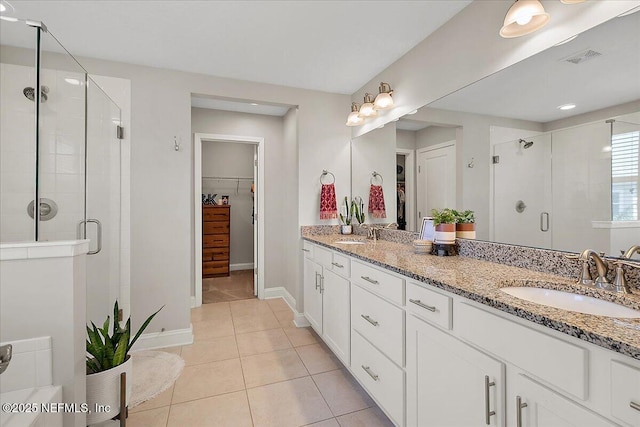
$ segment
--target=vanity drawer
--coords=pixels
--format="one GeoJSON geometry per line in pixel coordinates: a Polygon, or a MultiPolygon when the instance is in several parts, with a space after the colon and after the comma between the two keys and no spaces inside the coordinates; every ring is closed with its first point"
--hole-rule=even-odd
{"type": "Polygon", "coordinates": [[[333,252],[333,256],[331,264],[331,269],[337,274],[345,278],[350,278],[351,262],[349,258],[340,254],[333,252]]]}
{"type": "Polygon", "coordinates": [[[308,258],[313,259],[315,245],[307,241],[303,241],[303,246],[302,250],[305,258],[308,258]]]}
{"type": "Polygon", "coordinates": [[[351,327],[356,330],[391,359],[400,366],[404,366],[404,313],[402,309],[398,308],[354,284],[351,294],[351,327]]]}
{"type": "Polygon", "coordinates": [[[640,426],[640,369],[635,368],[616,361],[611,361],[611,415],[617,419],[625,422],[632,426],[640,426]]]}
{"type": "Polygon", "coordinates": [[[407,311],[429,322],[446,329],[450,330],[452,326],[452,298],[441,294],[414,283],[407,283],[407,311]]]}
{"type": "Polygon", "coordinates": [[[404,372],[370,344],[357,332],[352,329],[351,369],[358,380],[377,401],[397,425],[404,425],[404,372]]]}
{"type": "Polygon", "coordinates": [[[318,263],[326,267],[331,267],[332,257],[332,252],[325,248],[318,246],[314,246],[313,259],[318,263]]]}
{"type": "Polygon", "coordinates": [[[456,304],[456,321],[455,327],[462,338],[501,358],[582,400],[586,400],[588,393],[588,350],[539,331],[509,320],[505,318],[465,303],[456,304]]]}
{"type": "Polygon", "coordinates": [[[404,280],[399,277],[358,261],[353,261],[351,267],[351,273],[352,281],[376,294],[380,295],[399,305],[404,305],[404,280]]]}

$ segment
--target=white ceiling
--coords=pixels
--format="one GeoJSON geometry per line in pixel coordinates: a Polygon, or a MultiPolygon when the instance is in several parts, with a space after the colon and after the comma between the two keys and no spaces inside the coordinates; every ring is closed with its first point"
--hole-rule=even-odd
{"type": "Polygon", "coordinates": [[[441,109],[536,121],[544,123],[633,101],[640,100],[640,12],[625,17],[615,18],[578,36],[575,40],[549,49],[432,103],[429,107],[441,109]],[[598,52],[602,55],[578,64],[568,63],[565,59],[588,49],[598,52]],[[577,107],[571,110],[561,111],[556,107],[573,102],[577,107]]]}
{"type": "Polygon", "coordinates": [[[44,22],[55,37],[74,55],[201,73],[244,80],[344,94],[352,94],[434,31],[471,2],[466,0],[392,1],[90,1],[33,1],[9,0],[15,9],[15,16],[44,22]]]}

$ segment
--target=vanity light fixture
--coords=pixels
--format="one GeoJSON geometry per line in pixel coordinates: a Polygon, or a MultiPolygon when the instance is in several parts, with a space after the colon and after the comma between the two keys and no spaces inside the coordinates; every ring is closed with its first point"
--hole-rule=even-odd
{"type": "Polygon", "coordinates": [[[558,106],[557,108],[564,111],[569,110],[576,108],[576,104],[568,103],[570,104],[566,104],[558,106]]]}
{"type": "Polygon", "coordinates": [[[393,107],[394,103],[392,96],[393,91],[388,83],[381,82],[379,88],[379,93],[376,97],[374,103],[374,109],[379,110],[387,109],[393,107]]]}
{"type": "Polygon", "coordinates": [[[514,4],[509,9],[505,17],[503,25],[499,33],[504,38],[510,38],[519,37],[536,31],[546,25],[550,19],[550,15],[545,10],[539,0],[516,0],[514,4]]]}
{"type": "Polygon", "coordinates": [[[359,111],[359,106],[356,102],[352,102],[351,108],[351,112],[348,116],[346,124],[348,126],[358,126],[363,124],[364,122],[364,118],[360,117],[358,113],[359,111]]]}
{"type": "Polygon", "coordinates": [[[364,103],[360,107],[358,115],[362,118],[374,117],[377,116],[377,112],[375,108],[373,103],[374,101],[373,97],[370,93],[366,93],[364,97],[364,103]]]}

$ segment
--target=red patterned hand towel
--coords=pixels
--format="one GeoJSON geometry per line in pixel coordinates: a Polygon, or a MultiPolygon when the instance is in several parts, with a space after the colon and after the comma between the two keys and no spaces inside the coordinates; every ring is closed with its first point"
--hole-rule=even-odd
{"type": "Polygon", "coordinates": [[[386,212],[384,199],[383,190],[382,186],[378,185],[371,185],[370,188],[368,211],[375,218],[386,218],[386,212]]]}
{"type": "Polygon", "coordinates": [[[335,192],[335,188],[333,183],[329,184],[322,184],[320,200],[320,219],[334,219],[338,218],[337,204],[336,199],[335,192]]]}

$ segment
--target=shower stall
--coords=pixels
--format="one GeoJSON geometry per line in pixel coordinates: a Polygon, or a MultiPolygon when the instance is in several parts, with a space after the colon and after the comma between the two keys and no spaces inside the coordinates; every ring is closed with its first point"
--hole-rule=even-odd
{"type": "MultiPolygon", "coordinates": [[[[89,239],[89,251],[86,260],[87,294],[87,319],[98,323],[104,320],[120,293],[121,163],[121,110],[97,84],[83,67],[42,23],[11,18],[0,25],[0,167],[0,242],[4,248],[26,242],[52,242],[89,239]]],[[[28,304],[27,300],[15,303],[28,304]]]]}

